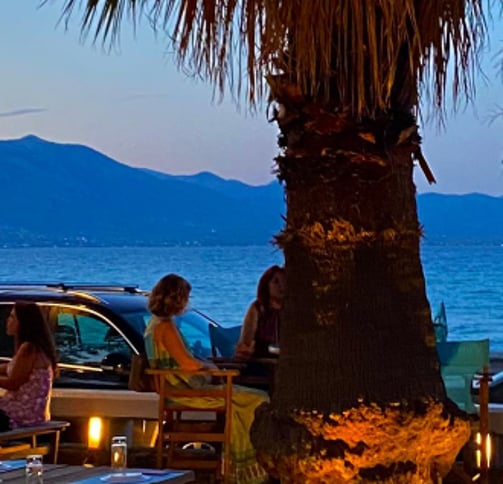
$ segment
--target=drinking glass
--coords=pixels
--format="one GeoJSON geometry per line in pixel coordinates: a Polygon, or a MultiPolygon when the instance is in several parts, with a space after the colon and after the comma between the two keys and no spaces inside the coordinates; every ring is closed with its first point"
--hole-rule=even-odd
{"type": "Polygon", "coordinates": [[[111,440],[111,467],[115,470],[124,470],[127,466],[127,436],[114,436],[111,440]]]}
{"type": "Polygon", "coordinates": [[[43,483],[43,459],[42,455],[37,454],[33,454],[26,457],[25,472],[25,482],[32,484],[39,483],[43,483]]]}

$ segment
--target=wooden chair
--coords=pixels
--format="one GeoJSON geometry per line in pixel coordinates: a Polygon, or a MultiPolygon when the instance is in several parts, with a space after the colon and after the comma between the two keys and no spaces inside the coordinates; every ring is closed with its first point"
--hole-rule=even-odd
{"type": "Polygon", "coordinates": [[[236,370],[210,369],[190,372],[177,369],[164,370],[156,369],[150,369],[145,372],[154,376],[159,397],[157,452],[157,467],[162,468],[167,443],[167,466],[171,468],[186,469],[198,469],[213,470],[226,482],[230,475],[230,451],[232,408],[232,380],[240,373],[236,370]],[[186,377],[201,376],[222,379],[223,385],[198,389],[182,388],[170,384],[166,377],[186,377]],[[201,451],[188,451],[184,448],[188,443],[216,443],[217,452],[213,453],[201,451]],[[211,408],[195,403],[202,398],[215,399],[211,408]],[[182,404],[174,401],[182,397],[194,400],[194,404],[182,404]]]}

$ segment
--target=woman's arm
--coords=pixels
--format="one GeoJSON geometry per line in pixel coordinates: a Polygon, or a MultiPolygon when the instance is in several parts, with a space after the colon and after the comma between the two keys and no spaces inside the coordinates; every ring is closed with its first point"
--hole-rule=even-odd
{"type": "Polygon", "coordinates": [[[23,384],[27,382],[34,367],[37,355],[37,353],[33,347],[28,343],[23,343],[19,348],[15,356],[15,358],[11,373],[9,376],[0,376],[0,387],[14,391],[19,389],[23,384]]]}
{"type": "Polygon", "coordinates": [[[239,341],[236,346],[236,355],[238,358],[249,359],[253,354],[255,350],[255,334],[257,329],[258,317],[258,311],[255,303],[252,303],[248,309],[243,322],[239,341]]]}
{"type": "Polygon", "coordinates": [[[164,321],[158,324],[154,330],[154,340],[161,346],[165,348],[170,355],[178,364],[181,369],[188,370],[198,370],[206,367],[204,364],[192,356],[192,354],[187,350],[178,330],[173,321],[164,321]]]}

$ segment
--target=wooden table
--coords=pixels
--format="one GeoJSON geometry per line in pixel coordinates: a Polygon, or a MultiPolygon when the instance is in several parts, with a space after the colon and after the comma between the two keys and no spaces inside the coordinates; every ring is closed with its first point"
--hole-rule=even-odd
{"type": "MultiPolygon", "coordinates": [[[[122,482],[116,480],[103,480],[102,478],[112,473],[111,467],[97,467],[75,466],[60,464],[45,464],[43,475],[44,482],[52,484],[105,484],[106,482],[122,482]]],[[[193,471],[162,469],[163,470],[151,469],[128,469],[124,471],[130,473],[137,472],[141,472],[145,477],[135,481],[127,480],[121,481],[133,484],[135,483],[156,484],[160,483],[179,484],[191,483],[195,481],[195,475],[193,471]]],[[[5,466],[11,465],[10,469],[0,465],[0,478],[3,483],[25,483],[25,475],[24,460],[17,460],[15,461],[4,461],[5,466]]]]}
{"type": "Polygon", "coordinates": [[[273,357],[252,358],[245,360],[238,358],[229,358],[215,357],[210,359],[218,368],[225,369],[237,369],[242,373],[233,380],[238,385],[242,385],[264,389],[271,395],[274,391],[278,358],[273,356],[273,357]],[[256,372],[252,369],[257,364],[260,370],[256,372]],[[265,374],[260,374],[263,370],[267,370],[265,374]]]}

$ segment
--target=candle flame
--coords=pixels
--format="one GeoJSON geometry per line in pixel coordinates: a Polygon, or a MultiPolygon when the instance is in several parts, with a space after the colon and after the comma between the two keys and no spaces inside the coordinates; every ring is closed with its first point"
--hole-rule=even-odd
{"type": "Polygon", "coordinates": [[[476,463],[476,467],[480,469],[481,465],[482,457],[483,452],[486,459],[488,469],[491,463],[492,451],[492,443],[490,434],[485,435],[484,444],[482,441],[482,436],[480,432],[476,432],[475,441],[477,445],[475,453],[476,463]]]}
{"type": "Polygon", "coordinates": [[[491,438],[490,434],[487,434],[486,436],[486,440],[485,444],[486,448],[485,448],[487,459],[487,464],[488,468],[490,467],[492,451],[491,438]]]}
{"type": "Polygon", "coordinates": [[[88,425],[88,448],[94,449],[99,448],[101,443],[103,423],[101,417],[90,417],[88,425]]]}

